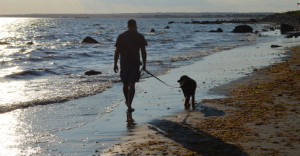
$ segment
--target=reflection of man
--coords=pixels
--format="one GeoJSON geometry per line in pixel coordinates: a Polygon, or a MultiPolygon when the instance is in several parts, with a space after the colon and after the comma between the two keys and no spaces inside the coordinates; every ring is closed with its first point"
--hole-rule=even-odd
{"type": "Polygon", "coordinates": [[[119,69],[117,63],[120,55],[120,68],[121,66],[120,76],[123,83],[123,91],[126,102],[126,104],[128,108],[127,112],[133,112],[134,110],[131,106],[134,97],[135,91],[135,83],[139,81],[140,75],[140,71],[139,69],[141,64],[140,57],[140,52],[141,50],[142,60],[142,70],[146,70],[146,61],[147,55],[145,47],[147,43],[143,35],[137,32],[137,28],[136,21],[132,19],[128,21],[128,30],[118,36],[115,46],[116,46],[116,48],[114,56],[114,71],[117,73],[119,69]]]}

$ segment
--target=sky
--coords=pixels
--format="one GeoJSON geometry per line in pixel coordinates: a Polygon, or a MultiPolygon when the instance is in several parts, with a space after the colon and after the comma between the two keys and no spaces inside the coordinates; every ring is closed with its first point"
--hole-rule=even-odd
{"type": "Polygon", "coordinates": [[[0,0],[0,14],[23,14],[44,13],[42,14],[53,13],[59,14],[62,13],[84,13],[89,14],[100,13],[144,13],[167,12],[282,12],[295,10],[299,10],[300,6],[297,6],[297,2],[300,2],[299,0],[0,0]]]}

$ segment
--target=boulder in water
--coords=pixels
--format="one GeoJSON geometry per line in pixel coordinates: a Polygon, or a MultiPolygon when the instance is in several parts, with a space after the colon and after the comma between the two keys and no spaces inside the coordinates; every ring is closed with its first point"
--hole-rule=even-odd
{"type": "Polygon", "coordinates": [[[222,32],[224,31],[220,28],[216,29],[218,30],[212,30],[208,32],[222,32]]]}
{"type": "Polygon", "coordinates": [[[33,45],[35,43],[31,42],[27,42],[26,45],[33,45]]]}
{"type": "Polygon", "coordinates": [[[283,46],[275,45],[271,45],[271,48],[278,48],[283,46]]]}
{"type": "Polygon", "coordinates": [[[253,32],[253,28],[251,26],[245,25],[238,25],[240,26],[236,26],[235,29],[231,32],[236,33],[252,33],[253,32]]]}
{"type": "Polygon", "coordinates": [[[152,33],[156,32],[154,31],[156,30],[152,28],[150,31],[152,33]]]}
{"type": "Polygon", "coordinates": [[[91,37],[87,36],[88,37],[84,38],[85,39],[81,42],[84,43],[90,43],[88,44],[95,43],[99,43],[99,42],[91,37]]]}
{"type": "Polygon", "coordinates": [[[102,74],[102,72],[93,70],[88,70],[90,71],[86,71],[85,74],[86,75],[90,76],[91,75],[97,75],[102,74]]]}

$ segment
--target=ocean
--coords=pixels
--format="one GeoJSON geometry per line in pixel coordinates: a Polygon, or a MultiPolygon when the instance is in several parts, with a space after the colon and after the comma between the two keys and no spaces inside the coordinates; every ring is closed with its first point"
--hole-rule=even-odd
{"type": "MultiPolygon", "coordinates": [[[[113,56],[115,48],[114,46],[117,36],[126,30],[126,25],[127,19],[73,18],[0,18],[0,43],[1,41],[0,50],[1,55],[0,60],[0,112],[5,112],[20,108],[37,105],[42,105],[60,102],[96,94],[102,92],[108,88],[112,87],[113,83],[119,81],[118,75],[113,72],[113,56]],[[92,37],[97,40],[100,44],[82,44],[81,41],[88,36],[92,37]],[[100,71],[104,74],[97,76],[85,76],[84,73],[89,70],[95,70],[100,71]]],[[[172,68],[188,64],[202,57],[227,49],[231,49],[239,46],[253,44],[257,43],[258,34],[242,34],[230,33],[237,24],[211,24],[207,25],[191,24],[168,24],[169,21],[187,22],[192,19],[137,19],[138,27],[139,32],[144,35],[149,45],[147,48],[148,54],[148,70],[158,75],[162,74],[172,68]],[[223,29],[224,33],[209,33],[210,30],[215,30],[219,27],[223,29]],[[152,29],[156,29],[154,33],[149,32],[152,29]],[[164,28],[167,26],[171,27],[168,29],[164,28]]],[[[268,25],[258,25],[254,24],[254,30],[263,30],[268,25]]],[[[271,38],[266,37],[261,40],[267,40],[271,38]]]]}
{"type": "MultiPolygon", "coordinates": [[[[0,155],[6,155],[4,151],[9,152],[13,155],[34,155],[43,153],[58,154],[67,154],[71,152],[66,149],[77,150],[66,143],[66,139],[72,130],[82,127],[97,120],[108,118],[108,114],[123,104],[121,93],[112,86],[120,86],[119,75],[113,72],[113,58],[115,47],[115,42],[119,34],[126,31],[127,18],[0,18],[0,124],[1,140],[5,140],[0,144],[0,155]],[[99,44],[85,44],[81,41],[88,36],[97,40],[99,44]],[[83,74],[89,70],[102,71],[101,75],[87,76],[83,74]],[[95,95],[99,95],[106,98],[100,99],[95,98],[86,103],[85,99],[95,95]],[[76,104],[71,103],[76,99],[76,104]],[[55,134],[61,132],[66,134],[55,134]],[[62,143],[60,147],[55,146],[62,143]]],[[[217,19],[164,18],[137,18],[138,31],[145,36],[148,43],[147,50],[148,57],[147,62],[147,69],[157,76],[167,74],[170,70],[193,64],[202,60],[208,56],[239,47],[271,42],[282,38],[278,30],[270,31],[268,24],[249,24],[257,33],[248,33],[240,34],[231,32],[238,24],[225,23],[221,24],[184,24],[193,20],[204,21],[217,19]],[[212,33],[208,31],[223,28],[223,33],[212,33]],[[170,25],[168,21],[177,21],[170,25]],[[155,28],[155,32],[149,31],[155,28]]],[[[103,147],[107,147],[106,142],[115,142],[119,135],[113,134],[107,140],[102,136],[103,147]]],[[[136,91],[140,96],[147,93],[140,88],[136,91]]],[[[141,81],[145,81],[151,76],[144,74],[141,81]]],[[[96,135],[102,132],[91,132],[96,135]]],[[[88,142],[87,138],[80,141],[88,142]]],[[[112,131],[107,126],[106,131],[112,131]]],[[[177,96],[181,93],[173,93],[177,96]]],[[[151,101],[151,97],[145,98],[151,101]]],[[[88,153],[81,153],[82,156],[88,153]]]]}

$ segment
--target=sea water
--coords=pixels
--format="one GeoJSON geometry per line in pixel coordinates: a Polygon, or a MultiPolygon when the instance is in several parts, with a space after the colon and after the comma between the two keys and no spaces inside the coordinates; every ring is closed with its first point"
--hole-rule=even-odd
{"type": "MultiPolygon", "coordinates": [[[[127,30],[126,25],[127,19],[76,18],[0,18],[0,54],[0,112],[5,112],[29,106],[50,104],[60,102],[96,94],[101,92],[111,87],[113,83],[119,81],[118,75],[113,72],[113,58],[115,47],[115,42],[118,35],[127,30]],[[99,44],[84,44],[80,42],[87,36],[91,36],[99,42],[99,44]],[[94,70],[101,71],[103,74],[96,76],[85,76],[84,73],[89,70],[94,70]]],[[[236,24],[211,24],[207,25],[191,24],[182,24],[192,19],[137,19],[138,27],[139,32],[144,35],[149,45],[147,48],[148,54],[148,70],[156,74],[161,74],[170,69],[179,66],[189,64],[196,58],[200,58],[211,54],[243,45],[255,44],[258,34],[241,34],[231,33],[236,24]],[[224,33],[209,33],[208,31],[217,29],[219,27],[223,29],[224,33]],[[168,22],[172,20],[183,22],[169,25],[168,22]],[[149,32],[152,28],[156,30],[155,32],[149,32]],[[171,27],[168,29],[164,28],[167,26],[171,27]]],[[[267,25],[251,25],[256,30],[263,29],[267,25]]]]}

